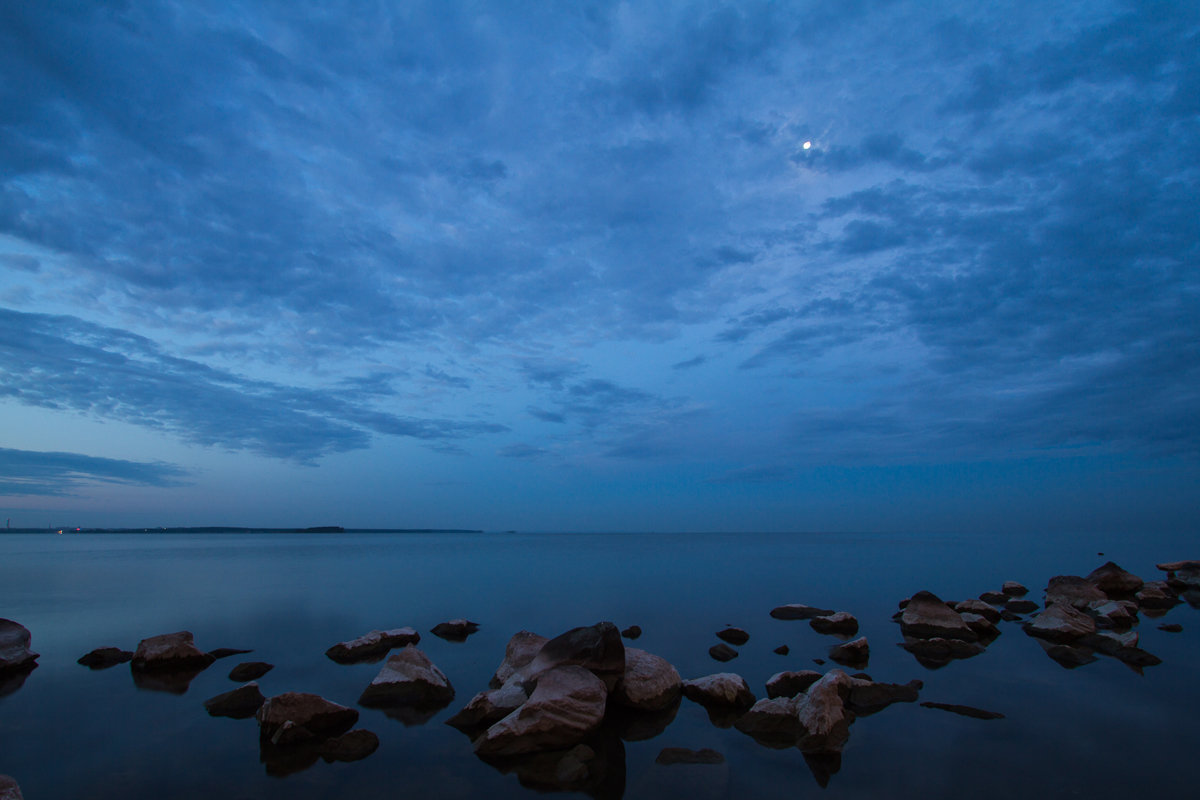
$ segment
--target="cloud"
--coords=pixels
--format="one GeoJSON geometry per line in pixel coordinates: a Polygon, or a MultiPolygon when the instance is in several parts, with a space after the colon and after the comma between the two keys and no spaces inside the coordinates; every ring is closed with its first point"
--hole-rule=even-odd
{"type": "Polygon", "coordinates": [[[702,365],[708,361],[707,357],[701,354],[686,360],[672,364],[672,369],[677,370],[685,370],[694,368],[702,365]]]}
{"type": "Polygon", "coordinates": [[[97,457],[73,453],[32,451],[0,448],[0,496],[67,496],[96,483],[104,483],[161,488],[186,485],[189,472],[175,465],[159,462],[143,462],[97,457]]]}
{"type": "Polygon", "coordinates": [[[534,459],[549,453],[545,448],[538,447],[524,443],[514,443],[501,448],[497,451],[498,455],[508,458],[525,459],[534,459]]]}

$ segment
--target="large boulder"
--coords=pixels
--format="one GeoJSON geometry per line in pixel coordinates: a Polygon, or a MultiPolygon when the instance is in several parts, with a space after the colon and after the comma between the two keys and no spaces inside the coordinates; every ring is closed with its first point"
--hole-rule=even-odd
{"type": "Polygon", "coordinates": [[[1051,578],[1046,588],[1044,602],[1047,607],[1054,605],[1067,605],[1082,610],[1097,607],[1109,602],[1109,597],[1094,583],[1088,579],[1079,576],[1061,575],[1051,578]]]}
{"type": "Polygon", "coordinates": [[[266,700],[256,682],[250,682],[236,689],[216,696],[205,701],[204,706],[210,715],[240,719],[252,717],[266,700]]]}
{"type": "Polygon", "coordinates": [[[189,630],[159,635],[140,640],[131,662],[131,666],[134,670],[147,671],[188,671],[204,669],[216,660],[214,656],[198,649],[193,643],[193,635],[189,630]]]}
{"type": "Polygon", "coordinates": [[[446,677],[416,645],[408,645],[400,651],[390,656],[380,671],[363,692],[358,701],[361,705],[376,708],[403,705],[423,707],[442,707],[454,698],[454,689],[446,677]]]}
{"type": "Polygon", "coordinates": [[[912,596],[902,612],[899,620],[904,637],[955,639],[970,642],[976,641],[979,637],[962,618],[961,615],[932,593],[927,591],[921,591],[912,596]]]}
{"type": "Polygon", "coordinates": [[[739,675],[732,673],[718,673],[682,682],[682,690],[685,697],[703,705],[742,707],[749,707],[755,703],[755,697],[745,680],[739,675]]]}
{"type": "Polygon", "coordinates": [[[821,678],[821,673],[811,670],[803,670],[799,671],[785,671],[774,674],[766,683],[767,698],[786,697],[793,697],[804,692],[814,683],[821,678]]]}
{"type": "Polygon", "coordinates": [[[780,749],[795,746],[804,731],[798,715],[799,705],[802,701],[801,697],[777,697],[760,699],[733,724],[736,728],[766,746],[780,749]]]}
{"type": "Polygon", "coordinates": [[[102,647],[93,650],[78,659],[77,663],[93,670],[103,670],[120,664],[127,663],[132,660],[134,653],[115,647],[102,647]]]}
{"type": "Polygon", "coordinates": [[[584,666],[568,664],[547,669],[539,673],[536,687],[526,703],[490,727],[474,743],[476,754],[489,757],[508,757],[537,752],[571,748],[600,726],[605,712],[607,693],[604,682],[584,666]]]}
{"type": "Polygon", "coordinates": [[[419,643],[421,635],[411,627],[407,626],[384,631],[374,630],[354,639],[335,644],[326,650],[326,656],[339,663],[353,663],[380,657],[393,649],[419,643]]]}
{"type": "Polygon", "coordinates": [[[17,622],[7,619],[0,619],[0,673],[11,670],[17,671],[33,667],[39,654],[30,650],[31,638],[30,632],[17,622]]]}
{"type": "Polygon", "coordinates": [[[853,684],[853,679],[837,668],[827,673],[809,688],[805,694],[797,699],[797,717],[803,730],[798,745],[802,750],[809,752],[839,752],[849,737],[849,727],[853,720],[853,714],[846,709],[842,693],[848,694],[853,684]]]}
{"type": "Polygon", "coordinates": [[[0,800],[23,800],[23,796],[17,783],[16,780],[6,775],[0,775],[0,800]]]}
{"type": "Polygon", "coordinates": [[[499,688],[507,682],[517,670],[529,664],[547,642],[547,638],[523,629],[512,636],[506,646],[505,656],[488,684],[493,688],[499,688]]]}
{"type": "Polygon", "coordinates": [[[1096,632],[1096,625],[1093,619],[1070,604],[1052,604],[1023,627],[1026,633],[1032,636],[1059,643],[1069,643],[1096,632]]]}
{"type": "Polygon", "coordinates": [[[346,732],[358,721],[359,711],[332,702],[314,694],[299,692],[289,692],[266,699],[255,715],[260,727],[260,738],[268,741],[275,745],[288,745],[325,740],[346,732]]]}
{"type": "Polygon", "coordinates": [[[447,724],[469,734],[476,731],[481,731],[504,718],[517,709],[527,701],[529,696],[521,685],[515,681],[511,681],[500,688],[487,690],[476,695],[458,712],[446,721],[447,724]]]}
{"type": "Polygon", "coordinates": [[[1127,597],[1133,595],[1143,587],[1144,581],[1139,577],[1125,570],[1113,562],[1109,561],[1090,573],[1086,579],[1095,584],[1102,592],[1111,597],[1127,597]]]}
{"type": "Polygon", "coordinates": [[[640,710],[653,711],[664,709],[677,701],[681,693],[682,683],[678,672],[669,662],[658,656],[636,648],[626,647],[624,674],[612,693],[613,699],[622,705],[640,710]]]}
{"type": "Polygon", "coordinates": [[[832,614],[814,617],[809,620],[810,627],[815,631],[822,634],[847,635],[854,635],[858,630],[859,624],[856,618],[847,612],[837,612],[832,614]]]}
{"type": "Polygon", "coordinates": [[[546,642],[532,660],[515,672],[523,683],[537,680],[542,673],[561,666],[579,666],[593,673],[603,681],[607,689],[611,690],[622,677],[625,667],[625,648],[619,631],[613,623],[605,621],[591,626],[574,628],[546,642]]]}

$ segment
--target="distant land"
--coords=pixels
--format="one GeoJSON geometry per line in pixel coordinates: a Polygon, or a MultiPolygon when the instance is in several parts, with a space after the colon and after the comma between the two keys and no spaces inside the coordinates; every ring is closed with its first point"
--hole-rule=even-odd
{"type": "MultiPolygon", "coordinates": [[[[209,527],[145,527],[111,528],[78,527],[16,528],[0,528],[0,533],[234,533],[342,533],[348,530],[340,526],[323,526],[300,528],[232,527],[224,526],[211,526],[209,527]]],[[[352,532],[363,533],[482,533],[485,531],[470,529],[435,529],[431,528],[409,529],[374,529],[352,528],[352,532]]]]}

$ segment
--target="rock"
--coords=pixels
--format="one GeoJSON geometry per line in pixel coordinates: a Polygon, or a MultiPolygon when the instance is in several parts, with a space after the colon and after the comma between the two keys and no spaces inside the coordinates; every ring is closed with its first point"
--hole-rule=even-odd
{"type": "Polygon", "coordinates": [[[536,687],[525,704],[492,726],[474,742],[475,752],[481,756],[508,757],[540,751],[566,749],[578,743],[599,726],[604,716],[607,693],[603,681],[583,666],[569,664],[548,669],[539,674],[536,687]]]}
{"type": "Polygon", "coordinates": [[[234,667],[230,672],[228,677],[234,681],[243,682],[256,680],[266,674],[274,668],[274,665],[264,662],[243,662],[234,667]]]}
{"type": "Polygon", "coordinates": [[[867,637],[861,637],[853,641],[837,645],[831,648],[830,653],[831,660],[843,665],[861,669],[868,664],[870,651],[867,637]]]}
{"type": "Polygon", "coordinates": [[[846,709],[842,697],[842,691],[849,692],[853,680],[838,668],[830,671],[810,687],[805,694],[797,698],[797,717],[803,730],[798,743],[801,750],[808,752],[839,752],[849,737],[849,726],[853,720],[853,714],[846,709]]]}
{"type": "Polygon", "coordinates": [[[326,650],[326,656],[338,663],[348,664],[380,657],[395,648],[419,643],[420,635],[410,626],[385,631],[375,630],[354,639],[336,644],[326,650]]]}
{"type": "Polygon", "coordinates": [[[437,624],[431,631],[436,636],[449,641],[465,641],[468,636],[478,631],[480,624],[461,618],[451,620],[437,624]]]}
{"type": "Polygon", "coordinates": [[[921,591],[914,595],[901,614],[900,623],[902,632],[905,637],[955,639],[970,642],[976,641],[979,637],[963,620],[960,614],[949,607],[935,595],[927,591],[921,591]]]}
{"type": "Polygon", "coordinates": [[[682,684],[679,674],[671,664],[661,657],[636,648],[625,648],[626,663],[623,677],[616,685],[611,697],[618,703],[631,708],[648,711],[657,711],[668,707],[677,701],[681,693],[682,684]]]}
{"type": "Polygon", "coordinates": [[[1140,608],[1156,610],[1172,608],[1180,602],[1176,592],[1164,581],[1150,581],[1144,583],[1143,587],[1134,597],[1140,608]]]}
{"type": "Polygon", "coordinates": [[[228,717],[238,719],[252,718],[265,701],[257,682],[250,682],[236,689],[216,696],[204,701],[204,705],[210,716],[228,717]]]}
{"type": "Polygon", "coordinates": [[[699,678],[682,682],[682,690],[685,697],[702,705],[742,707],[748,708],[754,704],[755,698],[746,682],[741,676],[731,673],[718,673],[699,678]]]}
{"type": "Polygon", "coordinates": [[[810,627],[815,631],[822,634],[853,635],[858,631],[858,621],[854,616],[846,612],[837,612],[833,614],[814,617],[809,620],[810,627]]]}
{"type": "Polygon", "coordinates": [[[212,655],[199,650],[193,643],[193,634],[188,631],[159,635],[142,640],[139,644],[130,664],[134,670],[149,671],[175,671],[202,670],[216,660],[212,655]]]}
{"type": "Polygon", "coordinates": [[[1007,609],[1002,609],[1000,613],[1002,621],[1012,622],[1017,621],[1021,621],[1024,619],[1021,615],[1007,609]]]}
{"type": "Polygon", "coordinates": [[[721,662],[726,662],[738,657],[738,652],[725,643],[721,643],[710,647],[709,652],[710,656],[714,659],[721,662]]]}
{"type": "Polygon", "coordinates": [[[753,738],[762,745],[779,749],[795,746],[804,732],[798,716],[798,708],[803,696],[767,698],[759,700],[735,722],[734,727],[753,738]]]}
{"type": "Polygon", "coordinates": [[[635,640],[642,635],[642,629],[637,625],[632,625],[621,631],[622,637],[632,640],[635,640]]]}
{"type": "Polygon", "coordinates": [[[1006,594],[1002,592],[989,591],[982,593],[979,597],[980,600],[994,606],[1003,606],[1011,598],[1006,594]]]}
{"type": "Polygon", "coordinates": [[[512,636],[506,646],[505,656],[488,684],[493,688],[499,688],[507,682],[517,670],[529,664],[547,642],[547,638],[523,629],[512,636]]]}
{"type": "Polygon", "coordinates": [[[246,654],[254,651],[247,649],[225,648],[217,648],[207,653],[217,660],[236,655],[246,654]]]}
{"type": "Polygon", "coordinates": [[[1119,651],[1126,648],[1137,647],[1139,643],[1139,634],[1135,631],[1118,632],[1109,630],[1099,630],[1094,634],[1083,637],[1076,643],[1081,646],[1091,647],[1100,652],[1109,655],[1114,655],[1119,651]]]}
{"type": "Polygon", "coordinates": [[[1000,612],[993,606],[979,599],[972,598],[958,603],[953,608],[961,614],[975,614],[984,618],[994,624],[1000,622],[1001,618],[1000,612]]]}
{"type": "Polygon", "coordinates": [[[1158,629],[1165,632],[1174,633],[1182,632],[1183,626],[1177,623],[1167,623],[1158,626],[1158,629]]]}
{"type": "Polygon", "coordinates": [[[364,759],[376,751],[379,745],[379,739],[373,732],[363,729],[357,729],[326,740],[320,744],[318,751],[320,755],[327,763],[338,762],[352,762],[364,759]]]}
{"type": "Polygon", "coordinates": [[[1127,601],[1111,601],[1092,610],[1098,627],[1121,629],[1126,629],[1132,626],[1137,620],[1137,613],[1138,609],[1136,605],[1127,601]]]}
{"type": "Polygon", "coordinates": [[[836,613],[831,609],[826,609],[799,604],[788,604],[774,608],[770,613],[771,617],[782,620],[805,620],[821,616],[828,616],[836,613]]]}
{"type": "Polygon", "coordinates": [[[516,673],[522,682],[535,680],[541,673],[560,666],[574,665],[583,667],[601,678],[610,690],[622,676],[625,666],[624,645],[615,624],[606,621],[590,626],[574,628],[546,642],[532,659],[516,673]]]}
{"type": "Polygon", "coordinates": [[[1142,589],[1144,583],[1141,578],[1125,570],[1113,562],[1109,561],[1100,567],[1092,571],[1086,578],[1099,588],[1102,592],[1111,597],[1126,597],[1131,596],[1142,589]]]}
{"type": "Polygon", "coordinates": [[[1039,610],[1039,606],[1036,602],[1026,599],[1012,599],[1004,604],[1004,609],[1015,614],[1026,614],[1033,613],[1039,610]]]}
{"type": "Polygon", "coordinates": [[[773,651],[776,654],[787,656],[790,652],[790,649],[788,645],[784,644],[775,648],[773,651]]]}
{"type": "Polygon", "coordinates": [[[1081,610],[1096,607],[1109,602],[1109,597],[1094,584],[1085,578],[1077,576],[1067,576],[1062,575],[1051,578],[1045,591],[1045,605],[1048,607],[1054,604],[1071,606],[1081,610]]]}
{"type": "Polygon", "coordinates": [[[1001,593],[1009,597],[1022,597],[1028,593],[1028,589],[1023,585],[1015,581],[1005,581],[1001,588],[1001,593]]]}
{"type": "Polygon", "coordinates": [[[1072,642],[1082,637],[1096,632],[1096,625],[1093,619],[1070,605],[1057,603],[1050,606],[1023,627],[1028,635],[1046,639],[1053,642],[1066,643],[1072,642]]]}
{"type": "Polygon", "coordinates": [[[965,623],[977,634],[981,640],[989,641],[999,635],[999,630],[994,623],[987,618],[978,614],[963,611],[960,615],[965,623]]]}
{"type": "Polygon", "coordinates": [[[400,651],[390,656],[381,670],[359,697],[358,704],[375,708],[403,705],[439,708],[449,703],[454,697],[454,690],[447,678],[416,645],[408,645],[400,651]]]}
{"type": "Polygon", "coordinates": [[[286,745],[323,740],[340,735],[353,727],[359,716],[359,711],[332,702],[314,694],[298,692],[288,692],[267,699],[255,714],[260,726],[260,737],[276,745],[286,745]]]}
{"type": "Polygon", "coordinates": [[[30,632],[17,622],[7,619],[0,619],[0,673],[11,671],[15,672],[30,668],[34,665],[39,654],[30,650],[31,638],[30,632]]]}
{"type": "Polygon", "coordinates": [[[857,716],[864,716],[875,713],[896,702],[915,702],[918,698],[919,692],[923,687],[923,681],[913,680],[906,684],[878,683],[865,679],[854,681],[845,700],[846,706],[857,716]]]}
{"type": "Polygon", "coordinates": [[[122,650],[116,647],[102,647],[91,651],[78,659],[77,663],[93,670],[103,670],[121,664],[129,662],[133,657],[133,652],[122,650]]]}
{"type": "Polygon", "coordinates": [[[0,775],[0,800],[23,800],[23,796],[17,783],[16,780],[6,775],[0,775]]]}
{"type": "Polygon", "coordinates": [[[711,765],[724,763],[725,759],[722,754],[709,748],[703,748],[696,750],[679,747],[667,747],[662,749],[656,758],[655,763],[662,765],[693,764],[711,765]]]}
{"type": "Polygon", "coordinates": [[[969,706],[954,704],[948,704],[929,701],[926,701],[919,704],[923,707],[941,710],[960,715],[983,720],[989,720],[1004,719],[1005,715],[1001,713],[989,711],[969,706]]]}
{"type": "Polygon", "coordinates": [[[729,627],[716,633],[719,639],[734,645],[742,645],[749,641],[750,636],[745,630],[734,627],[729,627]]]}
{"type": "Polygon", "coordinates": [[[528,700],[528,695],[520,684],[513,680],[501,687],[481,692],[471,699],[464,708],[447,720],[446,724],[468,733],[484,729],[499,721],[517,709],[528,700]]]}
{"type": "Polygon", "coordinates": [[[811,670],[803,670],[799,671],[787,671],[776,673],[766,682],[767,698],[784,697],[793,697],[804,692],[814,683],[821,678],[821,673],[811,670]]]}
{"type": "Polygon", "coordinates": [[[978,642],[970,642],[959,639],[950,639],[935,637],[926,639],[906,637],[900,645],[907,651],[913,654],[922,665],[932,669],[942,667],[957,659],[964,659],[976,656],[984,652],[986,647],[978,642]]]}
{"type": "Polygon", "coordinates": [[[1200,560],[1187,560],[1181,561],[1155,564],[1157,569],[1169,572],[1177,572],[1183,570],[1200,570],[1200,560]]]}

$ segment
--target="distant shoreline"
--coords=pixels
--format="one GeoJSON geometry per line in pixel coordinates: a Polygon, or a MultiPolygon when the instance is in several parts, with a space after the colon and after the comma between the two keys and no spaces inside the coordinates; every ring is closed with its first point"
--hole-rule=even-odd
{"type": "Polygon", "coordinates": [[[339,526],[324,526],[300,528],[231,527],[227,526],[206,526],[202,527],[137,527],[115,528],[80,527],[60,528],[0,528],[0,533],[24,534],[35,533],[88,533],[113,534],[128,533],[222,533],[239,534],[280,533],[291,534],[314,533],[344,533],[348,531],[359,533],[484,533],[484,530],[466,529],[440,529],[428,528],[406,529],[378,529],[356,528],[347,529],[339,526]]]}

